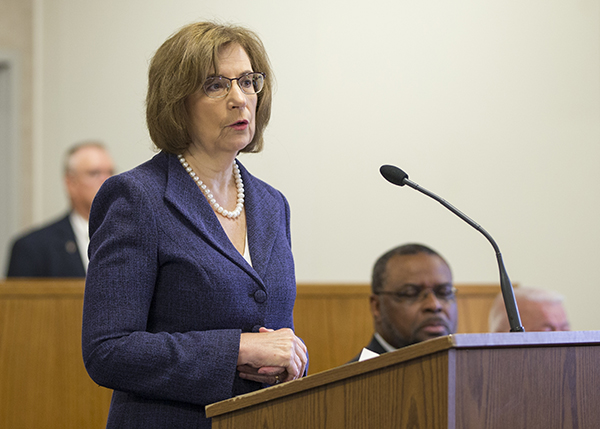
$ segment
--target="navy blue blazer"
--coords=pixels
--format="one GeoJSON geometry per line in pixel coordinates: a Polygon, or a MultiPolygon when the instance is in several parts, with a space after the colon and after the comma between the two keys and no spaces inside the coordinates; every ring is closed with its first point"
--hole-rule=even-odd
{"type": "Polygon", "coordinates": [[[7,277],[60,277],[64,278],[75,277],[85,277],[86,274],[74,233],[68,214],[59,220],[46,226],[31,232],[17,239],[12,246],[7,273],[7,277]]]}
{"type": "Polygon", "coordinates": [[[109,178],[102,186],[93,203],[90,219],[90,260],[85,290],[82,339],[84,363],[89,374],[98,384],[114,389],[107,427],[132,428],[210,428],[210,419],[205,418],[204,405],[262,388],[259,383],[241,379],[236,371],[241,332],[257,332],[261,326],[274,329],[293,328],[293,307],[295,299],[295,277],[290,238],[290,215],[288,203],[280,192],[249,174],[240,163],[240,168],[245,188],[245,205],[251,266],[235,248],[222,228],[215,212],[174,155],[160,153],[151,160],[128,172],[109,178]]]}

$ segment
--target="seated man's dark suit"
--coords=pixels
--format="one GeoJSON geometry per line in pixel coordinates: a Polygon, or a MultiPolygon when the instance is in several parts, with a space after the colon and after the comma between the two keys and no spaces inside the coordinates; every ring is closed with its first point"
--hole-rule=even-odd
{"type": "MultiPolygon", "coordinates": [[[[365,348],[378,354],[382,354],[387,352],[387,351],[380,343],[375,336],[373,336],[370,342],[365,348]]],[[[358,360],[359,358],[361,353],[357,355],[351,360],[347,363],[359,361],[358,360]]]]}
{"type": "Polygon", "coordinates": [[[69,214],[58,221],[40,229],[35,230],[17,239],[13,244],[7,273],[7,277],[86,277],[85,269],[80,254],[74,232],[69,219],[69,214]]]}

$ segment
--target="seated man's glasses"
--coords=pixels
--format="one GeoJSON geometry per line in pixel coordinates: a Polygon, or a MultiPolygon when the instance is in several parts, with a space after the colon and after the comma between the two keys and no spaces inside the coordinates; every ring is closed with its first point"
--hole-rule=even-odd
{"type": "Polygon", "coordinates": [[[426,288],[415,285],[408,285],[397,291],[380,291],[375,294],[378,295],[391,295],[396,301],[401,302],[414,303],[423,301],[432,292],[439,301],[450,301],[455,299],[456,295],[456,289],[450,284],[441,284],[443,285],[438,285],[432,288],[426,288]]]}

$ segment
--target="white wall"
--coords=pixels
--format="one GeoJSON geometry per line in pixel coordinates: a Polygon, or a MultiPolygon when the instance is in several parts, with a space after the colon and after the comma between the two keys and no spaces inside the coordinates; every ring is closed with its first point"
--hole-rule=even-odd
{"type": "Polygon", "coordinates": [[[600,329],[595,303],[600,300],[597,270],[600,238],[600,7],[598,0],[505,0],[500,2],[428,0],[423,1],[381,0],[362,1],[306,0],[302,2],[267,1],[131,0],[39,0],[43,18],[42,109],[38,129],[38,167],[34,175],[41,202],[35,216],[38,221],[60,213],[66,205],[58,166],[65,148],[77,140],[97,137],[107,142],[121,170],[129,169],[153,155],[143,119],[147,64],[156,48],[176,29],[194,20],[215,19],[242,24],[259,32],[270,54],[278,84],[265,152],[241,157],[252,172],[283,191],[292,205],[294,250],[299,282],[368,281],[375,257],[392,246],[412,240],[429,244],[446,256],[453,268],[456,282],[498,282],[498,273],[493,251],[486,239],[438,204],[408,188],[393,187],[379,175],[378,167],[389,162],[406,170],[412,180],[444,197],[481,224],[498,241],[512,282],[556,290],[565,294],[574,329],[600,329]]]}
{"type": "Polygon", "coordinates": [[[19,90],[21,81],[22,71],[18,55],[12,53],[4,52],[0,48],[0,152],[2,156],[0,163],[0,200],[3,204],[0,204],[0,237],[0,276],[4,275],[8,267],[9,249],[5,244],[10,241],[14,233],[18,228],[18,222],[21,216],[19,189],[21,185],[21,172],[18,167],[20,162],[21,152],[18,142],[19,131],[22,119],[19,114],[20,101],[22,94],[19,90]]]}

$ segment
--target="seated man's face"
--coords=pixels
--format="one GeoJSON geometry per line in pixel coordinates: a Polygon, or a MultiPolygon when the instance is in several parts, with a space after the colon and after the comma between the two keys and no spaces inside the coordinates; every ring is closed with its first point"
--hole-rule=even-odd
{"type": "Polygon", "coordinates": [[[543,331],[570,331],[570,325],[563,305],[559,302],[540,302],[518,299],[517,302],[521,318],[522,324],[526,332],[543,331]]]}
{"type": "Polygon", "coordinates": [[[371,296],[371,309],[374,317],[376,329],[388,343],[397,348],[416,343],[429,339],[454,333],[457,325],[457,308],[452,286],[452,277],[450,269],[440,257],[424,253],[419,253],[414,255],[397,255],[390,258],[387,264],[381,294],[371,296]]]}

